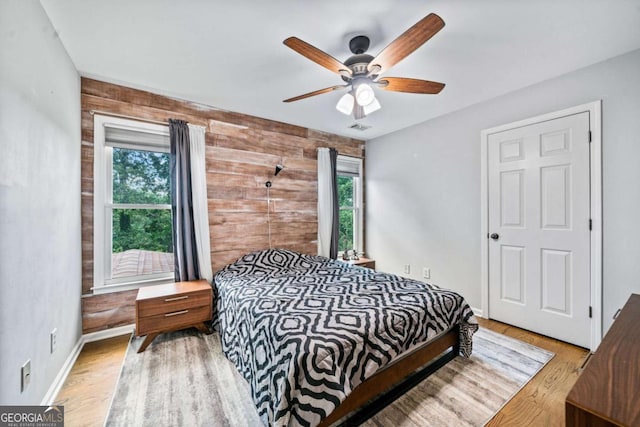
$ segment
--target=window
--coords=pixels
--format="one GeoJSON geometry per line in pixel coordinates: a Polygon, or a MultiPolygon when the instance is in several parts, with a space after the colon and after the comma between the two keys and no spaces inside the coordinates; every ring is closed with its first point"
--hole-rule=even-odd
{"type": "Polygon", "coordinates": [[[337,165],[337,177],[339,210],[339,240],[338,251],[343,252],[350,249],[356,249],[360,254],[363,250],[362,227],[362,159],[343,156],[338,156],[337,165]]]}
{"type": "Polygon", "coordinates": [[[142,284],[173,281],[174,260],[173,253],[169,168],[170,164],[169,127],[97,115],[94,120],[94,293],[135,288],[142,284]]]}

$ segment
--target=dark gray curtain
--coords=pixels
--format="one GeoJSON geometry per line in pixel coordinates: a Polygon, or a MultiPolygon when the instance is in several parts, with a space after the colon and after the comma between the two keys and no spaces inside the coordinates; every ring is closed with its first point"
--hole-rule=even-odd
{"type": "Polygon", "coordinates": [[[333,202],[333,212],[332,229],[330,251],[330,258],[337,259],[339,240],[339,209],[337,177],[337,160],[338,152],[334,147],[329,149],[331,167],[332,185],[331,189],[333,202]]]}
{"type": "Polygon", "coordinates": [[[190,152],[189,129],[186,121],[170,119],[169,124],[171,153],[170,160],[171,182],[171,197],[173,221],[173,240],[175,264],[175,269],[174,273],[176,281],[187,281],[200,279],[193,216],[190,162],[190,152]]]}

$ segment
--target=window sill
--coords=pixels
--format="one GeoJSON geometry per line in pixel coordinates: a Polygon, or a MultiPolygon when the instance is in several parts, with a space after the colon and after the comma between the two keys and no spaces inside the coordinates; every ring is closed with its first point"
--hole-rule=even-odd
{"type": "Polygon", "coordinates": [[[156,278],[152,279],[146,280],[141,280],[130,282],[114,284],[104,284],[100,286],[96,286],[91,288],[93,295],[97,295],[106,294],[125,291],[138,289],[143,287],[157,285],[162,284],[175,283],[175,280],[172,278],[156,278]]]}

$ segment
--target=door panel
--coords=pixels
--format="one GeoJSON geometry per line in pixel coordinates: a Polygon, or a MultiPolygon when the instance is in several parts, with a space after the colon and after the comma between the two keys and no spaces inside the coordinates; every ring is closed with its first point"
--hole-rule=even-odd
{"type": "Polygon", "coordinates": [[[525,249],[522,247],[502,245],[501,248],[501,264],[502,268],[501,275],[501,299],[505,301],[525,304],[524,295],[524,253],[525,249]]]}
{"type": "Polygon", "coordinates": [[[524,214],[523,210],[524,206],[524,187],[524,170],[515,170],[501,173],[501,186],[500,190],[501,204],[501,223],[502,227],[524,227],[524,214]]]}
{"type": "Polygon", "coordinates": [[[590,342],[589,306],[590,302],[589,161],[589,112],[577,114],[492,134],[488,137],[489,233],[499,236],[489,241],[489,310],[491,318],[582,346],[588,347],[590,342]]]}
{"type": "Polygon", "coordinates": [[[571,315],[571,306],[570,302],[572,297],[571,286],[571,252],[567,251],[542,249],[542,310],[571,315]]]}
{"type": "Polygon", "coordinates": [[[544,229],[570,229],[571,193],[570,177],[571,175],[570,165],[560,165],[547,167],[541,169],[541,227],[544,229]]]}

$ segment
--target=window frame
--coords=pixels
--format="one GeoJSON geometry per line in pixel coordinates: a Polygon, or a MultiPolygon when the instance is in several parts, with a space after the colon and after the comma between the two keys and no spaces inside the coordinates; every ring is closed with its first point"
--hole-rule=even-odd
{"type": "MultiPolygon", "coordinates": [[[[351,157],[350,156],[338,155],[337,159],[336,172],[337,176],[348,176],[354,178],[353,193],[353,207],[344,209],[339,206],[339,210],[351,210],[355,211],[354,215],[353,234],[354,232],[353,240],[358,254],[363,254],[363,197],[363,162],[361,158],[351,157]],[[357,171],[357,174],[352,171],[357,171]]],[[[339,251],[337,256],[341,257],[344,251],[339,251]]]]}
{"type": "Polygon", "coordinates": [[[106,135],[106,128],[126,130],[169,137],[169,125],[164,125],[138,121],[124,118],[94,114],[94,170],[93,177],[94,193],[93,214],[94,218],[93,241],[93,256],[94,268],[92,292],[98,294],[137,289],[143,286],[175,282],[174,272],[122,277],[114,279],[110,278],[112,257],[113,219],[113,209],[171,209],[171,204],[166,205],[113,203],[113,147],[119,148],[170,153],[170,143],[158,145],[138,143],[111,143],[107,146],[106,135]]]}

